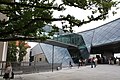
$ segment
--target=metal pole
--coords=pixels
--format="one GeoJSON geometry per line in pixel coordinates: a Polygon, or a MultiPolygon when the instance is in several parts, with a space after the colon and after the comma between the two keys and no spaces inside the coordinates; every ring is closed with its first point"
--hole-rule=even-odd
{"type": "Polygon", "coordinates": [[[52,71],[53,73],[54,61],[54,46],[53,44],[52,56],[52,71]]]}
{"type": "Polygon", "coordinates": [[[90,55],[92,51],[92,49],[93,43],[92,45],[93,41],[95,31],[94,29],[93,33],[90,46],[90,55]]]}

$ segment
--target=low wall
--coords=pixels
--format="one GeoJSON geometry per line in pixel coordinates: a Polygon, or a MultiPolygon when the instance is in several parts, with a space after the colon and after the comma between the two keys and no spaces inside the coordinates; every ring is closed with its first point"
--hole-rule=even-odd
{"type": "MultiPolygon", "coordinates": [[[[12,63],[13,71],[15,74],[27,74],[31,73],[44,72],[52,71],[52,69],[55,70],[59,69],[57,68],[62,66],[60,65],[62,64],[56,63],[54,63],[52,68],[52,64],[47,63],[43,63],[42,61],[42,63],[38,62],[31,62],[33,63],[26,62],[16,63],[18,62],[14,62],[12,63]]],[[[0,75],[3,75],[4,73],[5,66],[4,66],[0,69],[1,71],[0,75]]],[[[4,64],[7,62],[1,62],[0,64],[4,64]]]]}

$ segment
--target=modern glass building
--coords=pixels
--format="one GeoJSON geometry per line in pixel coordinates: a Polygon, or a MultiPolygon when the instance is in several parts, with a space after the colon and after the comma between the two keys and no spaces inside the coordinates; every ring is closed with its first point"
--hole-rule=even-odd
{"type": "Polygon", "coordinates": [[[54,63],[61,63],[63,66],[64,64],[64,66],[69,64],[69,61],[73,62],[71,63],[74,64],[72,59],[67,49],[67,48],[60,47],[47,44],[43,43],[40,43],[38,44],[34,47],[32,49],[32,55],[30,56],[35,56],[37,54],[45,54],[46,60],[48,63],[52,63],[52,59],[54,58],[54,63]],[[54,53],[52,52],[54,51],[54,53]],[[53,49],[54,47],[54,50],[53,49]]]}
{"type": "MultiPolygon", "coordinates": [[[[71,34],[61,35],[55,38],[54,39],[54,40],[64,43],[68,44],[73,45],[77,48],[75,50],[73,47],[69,48],[67,48],[69,52],[70,53],[72,58],[75,59],[77,58],[78,59],[82,58],[85,59],[89,57],[89,53],[84,40],[82,36],[82,35],[74,33],[71,34]]],[[[75,62],[76,62],[76,61],[75,60],[75,62]]]]}
{"type": "Polygon", "coordinates": [[[119,45],[118,45],[120,41],[120,18],[117,19],[112,21],[106,24],[100,26],[96,28],[86,31],[78,33],[78,34],[82,35],[83,38],[88,49],[90,50],[91,45],[94,47],[92,48],[99,47],[98,54],[102,50],[104,51],[102,52],[108,51],[109,52],[118,53],[120,48],[119,49],[119,45]],[[100,47],[101,45],[103,47],[100,47]],[[100,49],[101,48],[102,48],[101,50],[100,49]]]}
{"type": "Polygon", "coordinates": [[[120,18],[117,19],[112,21],[106,24],[100,26],[96,28],[82,32],[76,33],[72,33],[57,35],[57,37],[54,37],[52,41],[46,41],[45,43],[41,43],[38,45],[40,45],[39,47],[35,47],[31,50],[33,50],[33,55],[35,55],[34,50],[36,51],[38,51],[34,49],[38,48],[41,49],[40,51],[45,54],[46,57],[48,62],[51,63],[53,50],[54,50],[54,62],[57,63],[61,63],[65,65],[68,65],[71,60],[73,64],[78,62],[78,59],[82,58],[85,59],[89,58],[89,56],[91,53],[96,54],[98,53],[103,55],[109,58],[114,53],[119,53],[120,51],[120,22],[120,18]]]}

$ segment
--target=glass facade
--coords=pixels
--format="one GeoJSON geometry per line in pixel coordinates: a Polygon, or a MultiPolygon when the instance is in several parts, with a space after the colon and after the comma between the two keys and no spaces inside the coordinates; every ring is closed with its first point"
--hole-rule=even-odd
{"type": "Polygon", "coordinates": [[[54,58],[54,63],[61,63],[63,66],[68,65],[69,65],[69,61],[73,62],[71,63],[74,64],[72,59],[67,49],[68,48],[64,48],[56,46],[52,47],[54,46],[52,45],[51,45],[43,43],[40,43],[38,44],[34,47],[32,49],[32,56],[36,55],[37,54],[44,53],[46,58],[48,62],[48,63],[52,63],[52,58],[54,58]],[[54,48],[54,57],[52,56],[53,52],[53,48],[54,48]]]}
{"type": "MultiPolygon", "coordinates": [[[[53,40],[61,42],[67,44],[71,45],[75,45],[76,46],[76,50],[75,48],[64,48],[56,46],[54,46],[54,62],[57,63],[61,63],[65,65],[68,65],[70,60],[71,61],[73,62],[71,63],[75,63],[75,58],[80,58],[80,57],[84,58],[88,58],[90,54],[91,49],[91,45],[92,46],[100,45],[110,43],[117,41],[120,41],[120,19],[117,19],[108,23],[93,29],[82,32],[76,33],[65,34],[57,35],[57,37],[54,37],[53,40]],[[78,54],[75,54],[76,53],[78,54]]],[[[41,50],[35,49],[34,48],[33,52],[38,51],[40,51],[44,53],[49,63],[51,63],[52,58],[52,54],[53,46],[48,44],[40,43],[38,47],[36,47],[40,49],[41,50]]]]}
{"type": "MultiPolygon", "coordinates": [[[[61,35],[53,39],[67,44],[75,45],[79,50],[80,56],[79,55],[78,53],[78,57],[80,57],[84,58],[85,59],[89,57],[89,53],[85,43],[83,37],[79,34],[72,33],[72,34],[61,35]]],[[[74,54],[74,53],[73,52],[73,54],[74,54]]],[[[71,54],[71,56],[72,56],[72,55],[71,54]]]]}
{"type": "Polygon", "coordinates": [[[119,41],[120,39],[120,19],[119,18],[115,20],[103,25],[91,30],[83,32],[78,33],[78,34],[82,35],[85,42],[87,46],[87,48],[89,48],[91,43],[93,46],[100,45],[108,43],[113,43],[111,42],[119,41]]]}
{"type": "Polygon", "coordinates": [[[82,36],[87,48],[87,49],[90,54],[91,45],[93,44],[91,44],[93,40],[94,32],[94,30],[89,30],[91,31],[86,31],[81,33],[77,33],[82,36]]]}
{"type": "Polygon", "coordinates": [[[67,44],[71,44],[72,46],[72,44],[78,46],[82,46],[84,44],[80,41],[84,41],[82,40],[82,36],[74,33],[73,34],[59,35],[59,36],[54,38],[54,40],[56,40],[67,44]]]}

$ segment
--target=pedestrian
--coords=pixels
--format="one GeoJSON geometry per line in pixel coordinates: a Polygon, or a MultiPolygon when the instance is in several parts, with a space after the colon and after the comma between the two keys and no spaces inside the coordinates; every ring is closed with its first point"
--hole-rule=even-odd
{"type": "Polygon", "coordinates": [[[82,65],[85,66],[85,59],[82,60],[82,65]]]}
{"type": "Polygon", "coordinates": [[[78,68],[79,68],[81,63],[80,64],[81,60],[79,58],[78,64],[78,68]]]}
{"type": "Polygon", "coordinates": [[[14,72],[13,74],[11,63],[6,63],[5,72],[4,76],[2,77],[6,80],[9,80],[14,78],[14,72]]]}
{"type": "Polygon", "coordinates": [[[95,66],[96,67],[98,63],[98,60],[95,56],[94,62],[96,63],[94,64],[95,66]]]}
{"type": "Polygon", "coordinates": [[[93,68],[95,68],[97,64],[97,58],[93,57],[92,59],[91,57],[91,68],[95,67],[93,68]]]}
{"type": "Polygon", "coordinates": [[[78,65],[78,69],[81,65],[82,67],[82,59],[79,59],[78,65]]]}
{"type": "Polygon", "coordinates": [[[116,58],[116,64],[119,65],[119,60],[120,59],[116,58]]]}
{"type": "Polygon", "coordinates": [[[69,62],[69,66],[71,69],[72,65],[71,61],[69,61],[69,62]]]}

